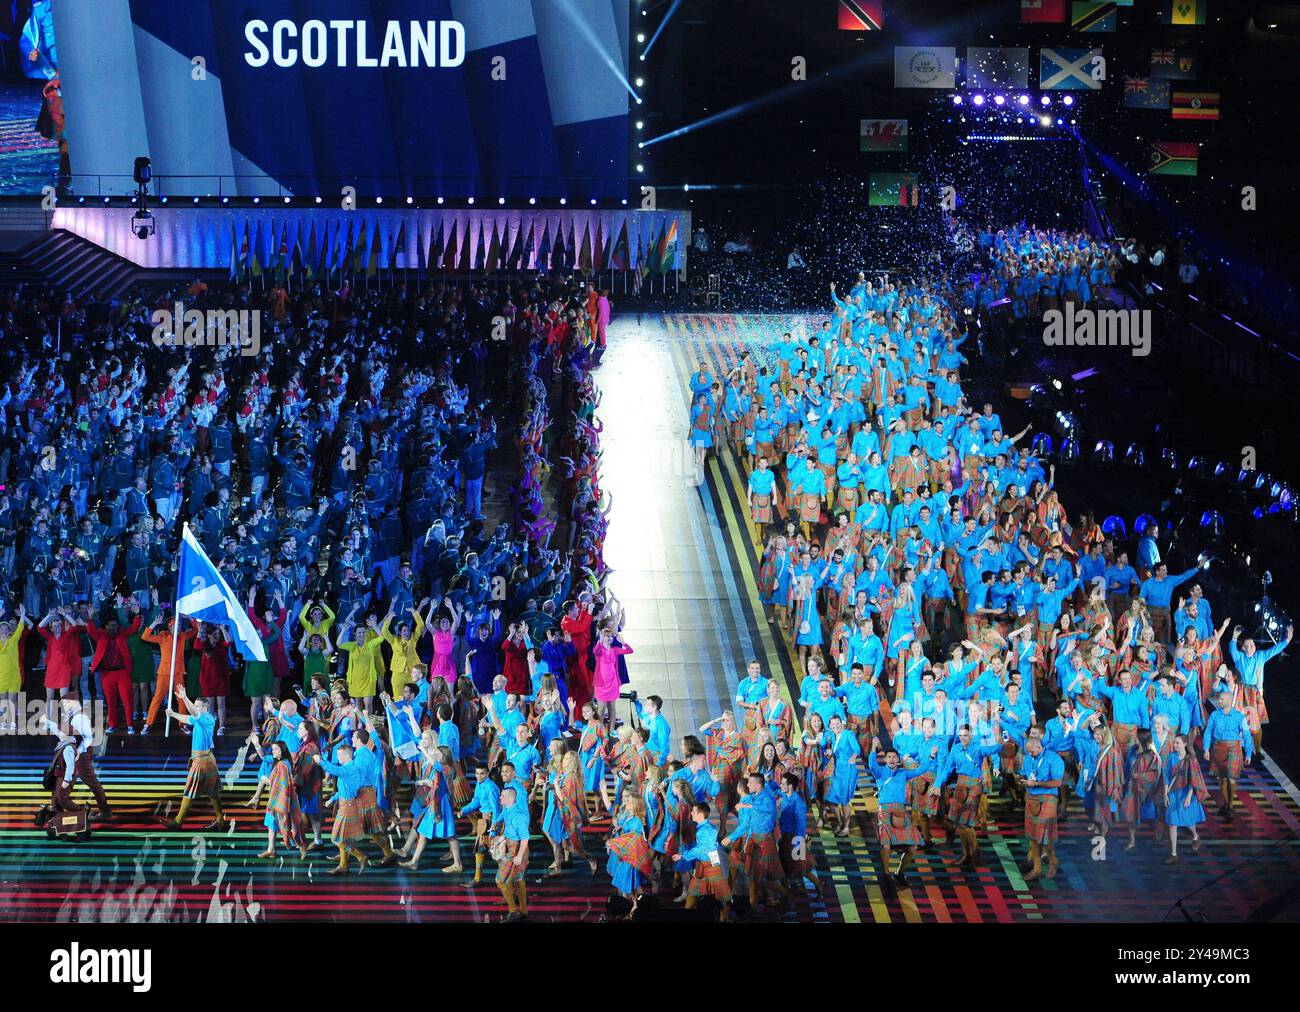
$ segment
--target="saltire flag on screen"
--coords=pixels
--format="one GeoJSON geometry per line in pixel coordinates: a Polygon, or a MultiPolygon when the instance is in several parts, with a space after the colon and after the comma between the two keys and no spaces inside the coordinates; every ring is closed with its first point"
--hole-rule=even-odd
{"type": "Polygon", "coordinates": [[[1151,146],[1149,169],[1150,174],[1196,176],[1198,167],[1198,147],[1197,143],[1179,142],[1153,142],[1151,146]]]}
{"type": "Polygon", "coordinates": [[[1029,87],[1030,52],[1028,48],[988,47],[968,47],[966,51],[966,86],[974,88],[1025,88],[1029,87]]]}
{"type": "Polygon", "coordinates": [[[955,47],[909,47],[895,46],[895,88],[923,88],[948,89],[956,87],[956,75],[957,57],[955,47]]]}
{"type": "Polygon", "coordinates": [[[865,119],[860,121],[860,151],[865,152],[906,152],[908,148],[908,121],[888,119],[865,119]]]}
{"type": "Polygon", "coordinates": [[[1101,90],[1102,82],[1092,76],[1095,62],[1102,57],[1102,49],[1058,49],[1042,48],[1040,52],[1040,66],[1039,87],[1043,90],[1101,90]]]}
{"type": "Polygon", "coordinates": [[[918,176],[910,173],[870,173],[869,206],[917,206],[919,199],[918,176]]]}
{"type": "Polygon", "coordinates": [[[861,31],[866,30],[881,30],[883,22],[883,0],[839,0],[838,11],[838,29],[843,30],[861,31]]]}
{"type": "Polygon", "coordinates": [[[1177,26],[1196,26],[1205,25],[1208,4],[1208,0],[1161,0],[1159,14],[1161,23],[1177,26]]]}
{"type": "Polygon", "coordinates": [[[1190,92],[1174,91],[1172,95],[1172,118],[1177,119],[1205,120],[1216,121],[1220,119],[1220,94],[1207,92],[1190,92]]]}
{"type": "Polygon", "coordinates": [[[1196,50],[1187,48],[1152,49],[1151,57],[1150,74],[1152,78],[1175,80],[1194,80],[1198,75],[1201,60],[1196,50]]]}
{"type": "Polygon", "coordinates": [[[1071,25],[1074,30],[1084,32],[1114,32],[1117,26],[1117,4],[1113,2],[1081,2],[1081,0],[1073,0],[1071,11],[1071,25]]]}
{"type": "Polygon", "coordinates": [[[1020,19],[1022,23],[1060,23],[1065,21],[1066,15],[1066,0],[1020,0],[1021,14],[1020,19]]]}
{"type": "Polygon", "coordinates": [[[263,644],[245,610],[232,589],[209,559],[186,523],[183,527],[175,608],[177,614],[225,627],[239,653],[248,660],[265,662],[267,657],[263,644]]]}
{"type": "Polygon", "coordinates": [[[1167,80],[1144,78],[1126,77],[1124,87],[1124,103],[1127,108],[1161,110],[1170,108],[1171,98],[1171,83],[1167,80]]]}

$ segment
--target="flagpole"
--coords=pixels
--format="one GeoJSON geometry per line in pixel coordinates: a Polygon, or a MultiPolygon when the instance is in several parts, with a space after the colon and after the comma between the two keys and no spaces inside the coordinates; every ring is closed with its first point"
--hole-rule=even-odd
{"type": "Polygon", "coordinates": [[[173,638],[171,650],[171,663],[169,669],[169,676],[167,702],[167,711],[164,736],[168,738],[170,733],[171,713],[176,671],[176,656],[179,637],[179,622],[180,614],[178,606],[180,597],[180,558],[184,551],[185,533],[188,529],[188,523],[183,523],[181,542],[178,551],[177,587],[174,593],[173,612],[173,638]]]}

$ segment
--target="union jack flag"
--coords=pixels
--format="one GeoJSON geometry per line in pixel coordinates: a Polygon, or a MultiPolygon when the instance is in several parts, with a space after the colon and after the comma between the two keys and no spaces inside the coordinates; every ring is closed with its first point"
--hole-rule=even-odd
{"type": "Polygon", "coordinates": [[[1150,87],[1150,82],[1148,78],[1125,77],[1125,92],[1148,92],[1150,87]]]}

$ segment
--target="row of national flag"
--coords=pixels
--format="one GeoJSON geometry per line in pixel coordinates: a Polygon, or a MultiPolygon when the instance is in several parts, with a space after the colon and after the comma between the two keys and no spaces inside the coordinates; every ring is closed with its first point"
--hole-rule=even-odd
{"type": "MultiPolygon", "coordinates": [[[[1134,0],[1107,0],[1103,3],[1092,0],[1020,0],[1021,22],[1061,24],[1069,20],[1073,30],[1091,32],[1110,32],[1116,30],[1119,9],[1134,7],[1134,0]]],[[[878,31],[884,28],[884,0],[837,0],[838,28],[843,31],[878,31]]],[[[1161,22],[1173,26],[1201,26],[1206,24],[1209,0],[1160,0],[1158,9],[1161,22]]]]}
{"type": "Polygon", "coordinates": [[[422,277],[426,272],[573,269],[596,272],[637,270],[640,276],[671,273],[677,265],[678,219],[666,217],[657,229],[652,224],[648,238],[638,234],[634,259],[626,216],[616,231],[601,221],[585,223],[580,236],[574,221],[554,226],[544,221],[539,234],[536,221],[520,224],[512,238],[506,225],[481,223],[476,235],[468,222],[444,221],[426,232],[422,222],[416,222],[416,259],[411,263],[407,250],[407,224],[404,220],[385,242],[377,221],[321,222],[319,235],[316,222],[269,222],[264,232],[262,220],[233,229],[231,237],[230,278],[285,280],[292,277],[312,280],[333,275],[376,278],[386,271],[390,279],[396,270],[416,270],[422,277]]]}
{"type": "MultiPolygon", "coordinates": [[[[1073,29],[1079,31],[1115,31],[1119,9],[1134,7],[1134,0],[1112,0],[1108,2],[1088,2],[1084,0],[1020,0],[1021,23],[1043,23],[1060,24],[1069,21],[1073,29]]],[[[1173,26],[1204,26],[1206,22],[1209,0],[1159,0],[1158,15],[1161,23],[1173,26]]]]}

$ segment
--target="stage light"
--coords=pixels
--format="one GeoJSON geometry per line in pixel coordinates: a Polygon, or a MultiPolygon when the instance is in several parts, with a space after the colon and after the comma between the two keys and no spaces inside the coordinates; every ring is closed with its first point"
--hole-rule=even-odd
{"type": "Polygon", "coordinates": [[[475,202],[475,198],[471,196],[467,198],[467,203],[472,206],[475,202]]]}
{"type": "Polygon", "coordinates": [[[163,196],[160,198],[160,202],[164,205],[168,203],[169,198],[167,196],[163,196]]]}
{"type": "Polygon", "coordinates": [[[1156,519],[1150,513],[1145,513],[1138,516],[1134,522],[1133,528],[1136,535],[1141,536],[1146,532],[1149,527],[1156,524],[1156,519]]]}
{"type": "Polygon", "coordinates": [[[1053,440],[1049,433],[1041,432],[1036,434],[1031,444],[1031,450],[1034,456],[1042,457],[1051,455],[1053,451],[1053,440]]]}
{"type": "Polygon", "coordinates": [[[136,157],[134,164],[134,180],[140,187],[145,187],[150,183],[152,178],[150,158],[146,156],[136,157]]]}
{"type": "Polygon", "coordinates": [[[1094,449],[1093,458],[1094,462],[1103,463],[1113,463],[1114,459],[1114,444],[1110,441],[1102,440],[1097,443],[1094,449]]]}
{"type": "Polygon", "coordinates": [[[1254,488],[1257,490],[1262,490],[1269,481],[1269,476],[1264,472],[1259,472],[1256,477],[1254,483],[1254,488]]]}
{"type": "Polygon", "coordinates": [[[645,122],[642,120],[636,120],[636,128],[639,130],[645,130],[645,122]]]}
{"type": "Polygon", "coordinates": [[[1062,118],[1057,118],[1055,122],[1056,122],[1056,125],[1060,126],[1064,124],[1064,122],[1062,118]]]}
{"type": "Polygon", "coordinates": [[[1046,115],[1040,117],[1039,122],[1041,126],[1046,127],[1050,126],[1052,123],[1051,117],[1046,115]]]}
{"type": "Polygon", "coordinates": [[[638,33],[635,40],[639,43],[644,43],[646,36],[642,33],[638,33]]]}
{"type": "Polygon", "coordinates": [[[81,195],[78,199],[78,204],[84,205],[85,201],[85,197],[81,195]]]}
{"type": "Polygon", "coordinates": [[[1058,391],[1063,390],[1063,384],[1061,380],[1054,378],[1051,380],[1051,384],[1054,389],[1058,391]]]}
{"type": "Polygon", "coordinates": [[[563,197],[561,197],[559,201],[559,203],[563,206],[567,205],[567,198],[563,197]]]}
{"type": "Polygon", "coordinates": [[[1168,468],[1175,471],[1179,465],[1177,453],[1173,448],[1165,447],[1161,453],[1161,459],[1163,464],[1168,468]]]}
{"type": "Polygon", "coordinates": [[[1030,96],[1021,94],[1018,99],[1019,105],[1024,106],[1028,106],[1030,103],[1030,96]]]}
{"type": "Polygon", "coordinates": [[[315,199],[315,203],[319,205],[320,204],[322,203],[322,197],[320,196],[316,196],[315,199]]]}
{"type": "Polygon", "coordinates": [[[498,204],[500,205],[504,205],[506,201],[507,200],[503,197],[499,197],[498,200],[498,204]]]}
{"type": "Polygon", "coordinates": [[[623,198],[621,202],[623,206],[627,206],[629,202],[627,198],[623,198]]]}
{"type": "Polygon", "coordinates": [[[1145,466],[1145,452],[1143,447],[1136,443],[1131,443],[1125,452],[1125,462],[1133,466],[1140,467],[1145,466]]]}
{"type": "Polygon", "coordinates": [[[287,205],[291,203],[291,197],[287,196],[286,195],[283,199],[283,203],[287,205]]]}
{"type": "Polygon", "coordinates": [[[1052,101],[1050,96],[1046,95],[1042,95],[1040,99],[1041,105],[1045,107],[1050,106],[1052,101]]]}
{"type": "Polygon", "coordinates": [[[976,94],[972,100],[973,104],[978,107],[982,107],[985,101],[984,96],[980,94],[976,94]]]}
{"type": "Polygon", "coordinates": [[[1127,539],[1127,529],[1124,521],[1122,517],[1115,515],[1111,515],[1103,522],[1102,527],[1103,533],[1116,539],[1123,540],[1127,539]]]}
{"type": "Polygon", "coordinates": [[[593,206],[597,206],[597,199],[595,198],[591,198],[589,203],[593,206]]]}
{"type": "Polygon", "coordinates": [[[1062,100],[1063,104],[1067,107],[1071,107],[1074,103],[1073,96],[1065,95],[1062,100]]]}
{"type": "Polygon", "coordinates": [[[437,204],[441,205],[444,204],[445,200],[442,196],[440,196],[436,199],[437,204]]]}
{"type": "Polygon", "coordinates": [[[258,205],[260,204],[260,197],[254,197],[253,200],[253,204],[258,205]]]}
{"type": "Polygon", "coordinates": [[[994,104],[1000,107],[1005,104],[1005,97],[1001,95],[994,96],[994,104]]]}
{"type": "MultiPolygon", "coordinates": [[[[1207,551],[1203,551],[1197,556],[1196,567],[1203,571],[1208,571],[1211,565],[1216,562],[1220,561],[1217,556],[1207,551]]],[[[1207,513],[1201,520],[1201,526],[1207,526],[1206,517],[1212,514],[1207,513]]],[[[1221,534],[1221,530],[1215,530],[1211,527],[1212,533],[1221,534]]],[[[1219,519],[1221,524],[1222,519],[1220,515],[1219,519]]]]}
{"type": "Polygon", "coordinates": [[[411,195],[406,198],[406,202],[409,206],[410,205],[414,203],[414,199],[411,195]]]}
{"type": "Polygon", "coordinates": [[[958,105],[959,106],[963,104],[963,96],[958,94],[954,94],[952,100],[954,105],[958,105]]]}
{"type": "Polygon", "coordinates": [[[200,198],[196,196],[195,198],[194,196],[193,201],[192,201],[194,205],[198,205],[200,202],[200,198]]]}
{"type": "Polygon", "coordinates": [[[228,196],[224,196],[220,199],[223,205],[228,205],[230,199],[228,196]]]}
{"type": "Polygon", "coordinates": [[[529,204],[531,205],[535,205],[536,203],[536,198],[534,197],[530,197],[529,200],[529,204]]]}
{"type": "Polygon", "coordinates": [[[1217,536],[1221,536],[1224,531],[1226,522],[1222,513],[1216,510],[1206,510],[1202,515],[1199,522],[1200,527],[1205,528],[1217,536]]]}
{"type": "Polygon", "coordinates": [[[639,88],[644,86],[644,79],[639,77],[634,80],[635,86],[639,88]]]}

